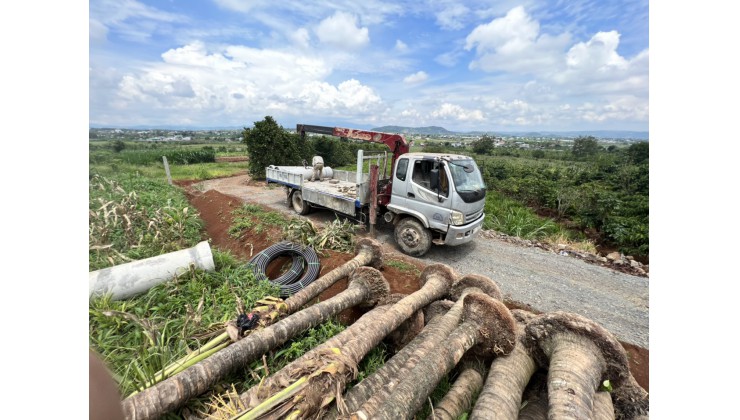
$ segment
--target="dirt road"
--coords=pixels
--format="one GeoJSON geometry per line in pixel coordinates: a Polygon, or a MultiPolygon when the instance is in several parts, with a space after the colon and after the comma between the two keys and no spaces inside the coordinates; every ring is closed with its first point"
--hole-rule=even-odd
{"type": "MultiPolygon", "coordinates": [[[[459,274],[476,273],[489,276],[496,281],[509,299],[541,312],[564,311],[577,313],[596,321],[613,333],[621,341],[649,350],[649,287],[647,278],[630,275],[588,263],[581,260],[536,248],[519,246],[494,238],[479,236],[473,242],[457,247],[434,246],[421,260],[427,263],[442,263],[452,266],[459,274]]],[[[260,203],[287,214],[295,215],[287,205],[286,196],[282,187],[267,186],[262,182],[251,182],[247,175],[205,181],[193,186],[198,190],[205,191],[212,189],[238,198],[244,201],[260,203]]],[[[393,239],[392,227],[381,221],[377,229],[377,239],[385,245],[385,252],[401,254],[393,239]]],[[[307,216],[315,221],[326,222],[335,219],[334,213],[326,210],[315,210],[307,216]]]]}

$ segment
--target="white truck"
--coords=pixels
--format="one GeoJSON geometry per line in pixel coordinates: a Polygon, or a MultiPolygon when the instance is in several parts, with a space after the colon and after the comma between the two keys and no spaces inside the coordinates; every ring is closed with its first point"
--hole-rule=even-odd
{"type": "Polygon", "coordinates": [[[403,135],[335,127],[328,127],[298,124],[297,133],[315,133],[385,144],[393,151],[390,174],[385,173],[387,154],[368,157],[359,149],[356,172],[323,168],[320,180],[310,181],[314,168],[307,166],[270,166],[266,168],[267,182],[285,186],[289,202],[297,213],[304,215],[313,207],[330,209],[364,222],[368,221],[373,227],[378,216],[393,224],[395,241],[404,253],[414,256],[424,255],[433,244],[455,246],[472,241],[481,228],[484,218],[486,187],[475,161],[470,156],[441,153],[409,153],[409,146],[403,135]],[[371,165],[368,172],[363,171],[365,160],[376,160],[378,165],[371,165]]]}

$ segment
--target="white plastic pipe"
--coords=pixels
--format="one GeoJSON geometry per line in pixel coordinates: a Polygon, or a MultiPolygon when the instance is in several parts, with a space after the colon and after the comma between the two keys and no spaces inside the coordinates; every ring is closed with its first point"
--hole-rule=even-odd
{"type": "Polygon", "coordinates": [[[364,169],[363,151],[364,150],[360,149],[357,152],[357,165],[356,180],[356,184],[359,188],[359,186],[362,182],[363,169],[364,169]]]}
{"type": "Polygon", "coordinates": [[[131,262],[95,271],[89,273],[89,296],[111,294],[113,300],[119,300],[126,299],[145,292],[154,286],[174,278],[188,272],[191,264],[197,269],[208,271],[215,271],[215,266],[210,247],[206,240],[193,247],[141,260],[131,262]]]}

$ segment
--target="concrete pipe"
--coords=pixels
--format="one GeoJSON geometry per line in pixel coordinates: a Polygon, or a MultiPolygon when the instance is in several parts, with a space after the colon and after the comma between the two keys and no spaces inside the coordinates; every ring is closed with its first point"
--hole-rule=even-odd
{"type": "MultiPolygon", "coordinates": [[[[322,170],[321,174],[321,178],[323,179],[328,178],[332,178],[333,176],[333,169],[330,167],[324,167],[322,170]]],[[[304,180],[308,180],[312,177],[313,173],[313,169],[311,168],[305,168],[302,172],[303,178],[304,180]]]]}
{"type": "Polygon", "coordinates": [[[95,271],[89,273],[89,296],[111,294],[113,300],[123,300],[145,292],[154,286],[181,275],[189,271],[191,264],[197,269],[208,271],[215,271],[215,266],[210,247],[206,240],[193,247],[141,260],[131,262],[95,271]]]}

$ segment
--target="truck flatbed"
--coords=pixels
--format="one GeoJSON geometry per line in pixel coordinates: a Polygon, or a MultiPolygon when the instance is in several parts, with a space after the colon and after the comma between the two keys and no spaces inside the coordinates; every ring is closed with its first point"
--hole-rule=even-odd
{"type": "Polygon", "coordinates": [[[362,181],[358,188],[356,172],[337,170],[332,170],[332,178],[324,178],[320,181],[309,181],[306,177],[307,168],[300,166],[283,166],[279,167],[267,167],[267,183],[277,183],[293,189],[300,190],[304,200],[355,217],[357,210],[369,202],[368,175],[363,173],[362,181]]]}

